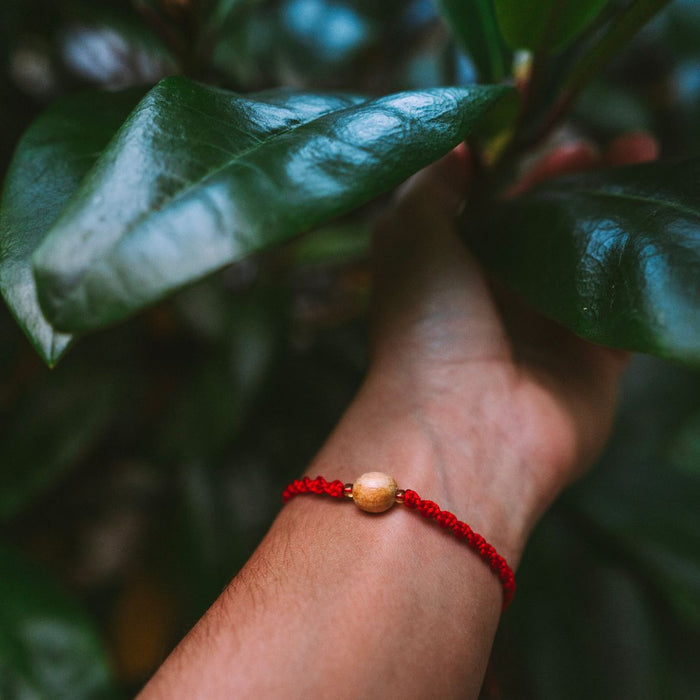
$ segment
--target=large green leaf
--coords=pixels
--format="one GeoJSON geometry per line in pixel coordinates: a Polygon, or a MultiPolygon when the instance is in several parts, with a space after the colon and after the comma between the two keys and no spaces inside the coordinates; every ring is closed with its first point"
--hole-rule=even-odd
{"type": "Polygon", "coordinates": [[[509,57],[502,40],[496,19],[492,0],[437,0],[441,13],[451,28],[457,41],[470,57],[478,71],[479,78],[486,82],[498,82],[504,78],[510,67],[507,63],[509,57]]]}
{"type": "Polygon", "coordinates": [[[179,78],[166,78],[144,98],[93,168],[34,257],[41,306],[57,328],[74,331],[100,327],[120,319],[180,287],[245,256],[326,221],[371,199],[445,153],[475,128],[478,120],[508,89],[497,87],[446,88],[404,93],[370,101],[357,98],[274,91],[246,97],[179,78]]]}
{"type": "Polygon", "coordinates": [[[521,49],[553,51],[563,48],[589,24],[606,4],[608,0],[494,0],[497,18],[503,36],[513,49],[521,49]]]}
{"type": "Polygon", "coordinates": [[[571,176],[549,183],[516,200],[499,204],[473,241],[476,252],[499,275],[535,306],[585,338],[602,344],[655,354],[682,361],[700,362],[700,159],[693,158],[676,162],[655,163],[571,176]]]}
{"type": "Polygon", "coordinates": [[[73,700],[116,697],[117,695],[97,634],[82,609],[62,592],[44,575],[8,549],[0,544],[0,669],[0,696],[9,699],[69,698],[73,700]]]}
{"type": "Polygon", "coordinates": [[[139,92],[109,93],[87,92],[65,99],[51,108],[35,121],[21,140],[8,173],[0,207],[0,289],[14,315],[39,353],[49,365],[54,365],[71,341],[71,336],[57,332],[45,319],[39,307],[30,262],[32,254],[104,147],[137,101],[139,92]]]}

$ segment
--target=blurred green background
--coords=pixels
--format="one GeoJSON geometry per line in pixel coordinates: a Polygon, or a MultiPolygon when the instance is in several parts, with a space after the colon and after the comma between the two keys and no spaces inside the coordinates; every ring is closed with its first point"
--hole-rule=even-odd
{"type": "MultiPolygon", "coordinates": [[[[240,263],[122,325],[81,340],[52,372],[45,368],[4,307],[0,317],[0,698],[105,698],[132,696],[248,557],[279,508],[281,489],[313,456],[360,384],[366,359],[364,316],[367,304],[369,223],[381,201],[283,247],[240,263]]],[[[502,625],[483,693],[487,698],[696,698],[700,690],[700,372],[638,356],[626,376],[619,419],[609,448],[594,472],[566,494],[536,530],[519,572],[519,592],[502,625]]],[[[429,1],[272,0],[4,0],[0,12],[0,174],[4,174],[19,136],[34,117],[57,96],[86,86],[112,89],[149,84],[178,71],[242,92],[281,84],[382,93],[404,88],[472,82],[474,73],[469,57],[461,54],[429,1]]],[[[700,153],[700,2],[676,0],[635,39],[579,100],[569,127],[602,143],[625,130],[645,128],[660,136],[663,157],[700,153]]]]}

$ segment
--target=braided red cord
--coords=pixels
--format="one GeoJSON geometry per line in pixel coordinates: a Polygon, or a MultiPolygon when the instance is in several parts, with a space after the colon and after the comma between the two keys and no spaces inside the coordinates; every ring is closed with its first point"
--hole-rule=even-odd
{"type": "Polygon", "coordinates": [[[516,587],[514,575],[512,570],[503,557],[498,554],[493,546],[487,542],[483,536],[473,531],[470,526],[460,520],[449,511],[441,510],[437,504],[431,501],[422,499],[415,491],[408,489],[404,491],[403,502],[407,508],[418,511],[423,516],[434,520],[442,527],[452,532],[458,540],[464,541],[468,547],[477,553],[499,579],[503,588],[503,611],[509,606],[514,596],[516,587]]]}
{"type": "Polygon", "coordinates": [[[318,495],[325,494],[338,499],[344,498],[344,484],[338,480],[328,482],[321,475],[313,479],[306,477],[292,481],[285,489],[282,495],[284,504],[296,495],[303,494],[314,494],[318,495]]]}
{"type": "MultiPolygon", "coordinates": [[[[435,503],[429,500],[423,500],[414,490],[406,489],[397,500],[411,510],[415,510],[425,517],[434,520],[443,528],[452,532],[458,540],[462,541],[480,557],[500,580],[503,590],[503,611],[507,608],[514,597],[516,586],[513,572],[503,557],[498,554],[493,546],[488,543],[483,536],[473,531],[470,526],[460,520],[451,512],[443,510],[435,503]]],[[[295,496],[303,494],[324,494],[342,500],[345,496],[345,486],[339,479],[329,482],[321,476],[314,479],[307,477],[296,479],[285,488],[282,496],[284,504],[295,496]]]]}

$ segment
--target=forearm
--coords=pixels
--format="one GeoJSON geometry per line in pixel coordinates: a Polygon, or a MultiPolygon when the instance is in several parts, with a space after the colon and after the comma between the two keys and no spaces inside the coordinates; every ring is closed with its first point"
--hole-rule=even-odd
{"type": "MultiPolygon", "coordinates": [[[[478,695],[501,609],[502,591],[499,582],[480,558],[450,534],[405,508],[394,508],[382,515],[365,514],[347,502],[300,496],[285,507],[253,557],[146,687],[142,698],[378,697],[462,697],[478,695]]],[[[379,470],[392,474],[402,488],[412,488],[453,512],[482,534],[515,566],[537,509],[523,483],[518,486],[512,449],[492,443],[496,429],[483,424],[484,416],[474,416],[482,425],[462,426],[465,433],[453,441],[432,433],[419,405],[397,400],[392,388],[375,376],[365,386],[308,472],[347,482],[366,471],[379,470]]]]}

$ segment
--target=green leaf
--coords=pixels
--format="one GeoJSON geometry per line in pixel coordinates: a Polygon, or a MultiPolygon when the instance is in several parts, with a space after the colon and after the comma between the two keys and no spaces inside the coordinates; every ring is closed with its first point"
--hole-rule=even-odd
{"type": "Polygon", "coordinates": [[[94,628],[81,608],[62,592],[42,573],[4,546],[0,544],[0,665],[0,696],[4,698],[69,698],[73,700],[117,697],[117,693],[106,662],[105,655],[94,628]]]}
{"type": "Polygon", "coordinates": [[[283,63],[297,69],[304,78],[325,76],[348,67],[378,39],[380,26],[355,3],[329,0],[289,0],[281,4],[279,11],[279,24],[275,29],[275,49],[283,63]]]}
{"type": "Polygon", "coordinates": [[[574,119],[597,136],[602,134],[602,141],[611,140],[621,134],[639,130],[653,131],[654,125],[653,112],[651,106],[631,89],[601,81],[594,81],[580,96],[575,105],[574,119]]]}
{"type": "Polygon", "coordinates": [[[371,244],[371,229],[366,221],[351,221],[347,222],[335,222],[319,229],[301,239],[290,252],[294,263],[301,266],[315,266],[328,268],[334,265],[341,265],[355,262],[368,258],[371,244]]]}
{"type": "Polygon", "coordinates": [[[700,412],[696,412],[681,423],[668,448],[668,458],[670,463],[681,472],[700,479],[700,412]]]}
{"type": "Polygon", "coordinates": [[[325,222],[392,188],[412,173],[441,156],[475,128],[479,118],[509,89],[498,87],[444,88],[398,94],[366,102],[353,97],[273,91],[246,97],[179,78],[167,78],[146,96],[97,162],[33,259],[42,307],[56,327],[72,331],[95,329],[123,318],[175,290],[248,255],[325,222]]]}
{"type": "Polygon", "coordinates": [[[492,0],[438,0],[440,12],[450,27],[457,41],[472,60],[482,81],[487,82],[499,82],[505,77],[509,69],[509,54],[503,43],[496,19],[492,0]]]}
{"type": "Polygon", "coordinates": [[[537,526],[517,574],[519,587],[515,602],[503,620],[504,626],[495,651],[497,677],[513,675],[513,667],[521,664],[521,674],[502,687],[503,697],[520,697],[523,687],[532,687],[535,698],[571,697],[592,698],[618,697],[620,687],[629,698],[693,698],[698,684],[698,666],[686,660],[696,658],[700,649],[700,576],[700,534],[699,482],[669,468],[659,455],[678,425],[698,407],[700,374],[645,356],[635,356],[623,381],[620,412],[611,441],[598,467],[570,489],[537,526]],[[511,643],[507,652],[499,654],[499,643],[511,643]]]}
{"type": "Polygon", "coordinates": [[[677,454],[674,443],[679,426],[686,432],[697,413],[700,397],[698,373],[648,357],[638,356],[630,363],[623,387],[620,413],[614,433],[599,466],[565,498],[565,502],[591,537],[597,537],[618,564],[627,563],[665,605],[667,616],[672,611],[677,619],[693,626],[700,633],[700,509],[696,506],[700,500],[700,479],[688,469],[686,474],[676,458],[693,456],[677,454]]]}
{"type": "Polygon", "coordinates": [[[549,183],[516,200],[500,203],[474,240],[474,247],[485,263],[534,306],[583,337],[602,344],[655,354],[672,359],[695,363],[700,362],[700,159],[693,158],[681,161],[640,165],[567,177],[549,183]]]}
{"type": "MultiPolygon", "coordinates": [[[[532,538],[524,561],[518,572],[519,594],[505,619],[502,640],[510,641],[510,648],[501,655],[503,668],[496,667],[497,677],[505,676],[503,697],[519,697],[523,687],[531,687],[535,698],[616,698],[620,688],[625,688],[624,697],[652,699],[659,697],[689,698],[694,696],[682,692],[683,687],[697,687],[697,666],[683,659],[696,657],[700,635],[682,616],[672,617],[639,572],[619,561],[583,527],[564,527],[554,519],[547,519],[532,538]],[[514,664],[520,664],[520,675],[508,682],[514,664]]],[[[496,658],[500,655],[497,641],[496,658]]]]}
{"type": "Polygon", "coordinates": [[[560,50],[572,41],[584,28],[588,26],[606,4],[608,0],[494,0],[496,15],[503,36],[512,49],[542,50],[549,52],[560,50]]]}
{"type": "Polygon", "coordinates": [[[27,12],[24,0],[5,0],[0,7],[0,61],[4,67],[18,37],[21,33],[27,12]]]}
{"type": "Polygon", "coordinates": [[[71,341],[71,336],[57,332],[45,319],[39,307],[30,262],[31,256],[84,176],[93,164],[101,151],[137,101],[139,92],[109,93],[87,92],[67,98],[49,109],[33,123],[20,142],[8,173],[0,206],[0,290],[19,323],[43,359],[51,366],[56,363],[71,341]]]}
{"type": "Polygon", "coordinates": [[[84,365],[64,365],[49,375],[41,376],[30,391],[25,391],[11,412],[5,416],[0,427],[0,522],[7,520],[19,512],[39,494],[44,492],[84,458],[113,424],[114,412],[123,393],[123,386],[126,376],[115,373],[113,365],[93,369],[84,365]]]}
{"type": "Polygon", "coordinates": [[[112,90],[143,85],[149,87],[162,78],[179,70],[177,62],[157,38],[143,28],[142,24],[133,23],[107,13],[96,11],[105,8],[91,7],[92,12],[85,12],[77,22],[63,28],[59,36],[59,47],[65,68],[81,80],[93,86],[112,90]]]}
{"type": "MultiPolygon", "coordinates": [[[[163,424],[164,430],[159,442],[159,453],[166,460],[182,460],[184,456],[206,461],[224,452],[244,430],[268,378],[285,326],[278,296],[265,289],[253,288],[242,295],[225,294],[222,312],[226,326],[216,344],[208,348],[205,359],[194,365],[192,373],[181,380],[182,391],[173,397],[163,424]]],[[[217,307],[217,299],[206,286],[200,285],[188,290],[177,300],[181,313],[203,317],[217,307]],[[197,299],[197,292],[206,294],[204,298],[197,299]]]]}
{"type": "Polygon", "coordinates": [[[670,2],[670,0],[634,0],[614,17],[604,31],[599,41],[594,42],[579,59],[565,82],[563,91],[570,97],[577,94],[601,69],[621,47],[625,45],[654,15],[670,2]]]}

